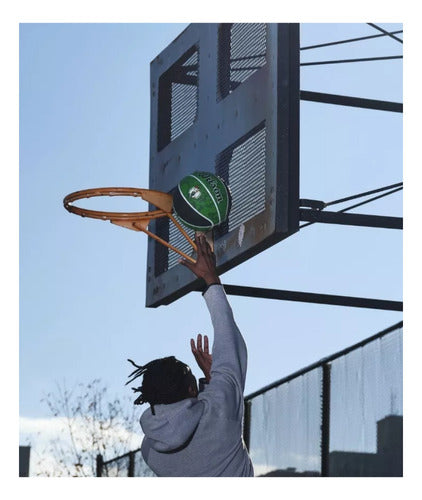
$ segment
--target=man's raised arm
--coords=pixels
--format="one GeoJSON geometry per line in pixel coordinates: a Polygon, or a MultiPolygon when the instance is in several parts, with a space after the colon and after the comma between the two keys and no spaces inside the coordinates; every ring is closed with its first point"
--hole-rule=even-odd
{"type": "Polygon", "coordinates": [[[244,388],[247,364],[247,349],[242,336],[235,322],[232,311],[221,283],[216,271],[215,256],[203,234],[195,237],[198,250],[196,264],[185,260],[179,261],[190,269],[196,276],[203,278],[207,286],[204,295],[211,317],[214,330],[214,339],[212,355],[211,380],[215,376],[222,376],[238,385],[242,392],[244,388]]]}

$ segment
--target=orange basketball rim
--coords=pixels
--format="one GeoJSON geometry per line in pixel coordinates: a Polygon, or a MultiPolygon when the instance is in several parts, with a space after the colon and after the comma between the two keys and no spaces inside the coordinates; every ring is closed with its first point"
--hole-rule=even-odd
{"type": "Polygon", "coordinates": [[[194,259],[176,247],[152,232],[148,228],[150,221],[156,219],[163,217],[168,217],[188,241],[195,251],[197,251],[197,246],[173,215],[173,198],[171,194],[149,189],[126,187],[107,187],[105,188],[94,188],[77,191],[69,194],[64,198],[63,203],[66,210],[82,217],[88,217],[96,219],[107,220],[114,224],[136,231],[141,231],[191,262],[195,263],[194,259]],[[135,212],[109,212],[86,209],[73,205],[75,201],[86,198],[97,197],[102,196],[128,196],[139,197],[155,206],[157,209],[153,211],[135,212]]]}

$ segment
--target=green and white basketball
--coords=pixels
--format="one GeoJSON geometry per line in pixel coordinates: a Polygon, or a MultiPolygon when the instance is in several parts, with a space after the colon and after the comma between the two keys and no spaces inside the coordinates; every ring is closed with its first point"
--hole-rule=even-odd
{"type": "Polygon", "coordinates": [[[220,224],[226,220],[229,214],[231,203],[231,196],[228,188],[221,178],[209,172],[201,172],[197,171],[183,178],[179,183],[173,195],[173,207],[176,214],[181,223],[190,228],[199,231],[207,231],[220,224]]]}

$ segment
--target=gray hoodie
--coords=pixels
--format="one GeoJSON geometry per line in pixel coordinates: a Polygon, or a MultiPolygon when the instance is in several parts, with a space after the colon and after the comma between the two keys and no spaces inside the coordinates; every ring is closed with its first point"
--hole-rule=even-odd
{"type": "Polygon", "coordinates": [[[141,415],[141,425],[145,435],[141,449],[144,460],[158,476],[191,477],[213,477],[217,476],[236,477],[254,476],[253,467],[242,438],[242,431],[244,404],[243,394],[247,367],[247,351],[245,343],[234,320],[232,311],[222,285],[213,285],[205,292],[204,297],[210,313],[214,331],[214,338],[212,352],[213,357],[210,381],[199,394],[197,398],[190,398],[171,404],[154,405],[155,415],[148,409],[141,415]]]}

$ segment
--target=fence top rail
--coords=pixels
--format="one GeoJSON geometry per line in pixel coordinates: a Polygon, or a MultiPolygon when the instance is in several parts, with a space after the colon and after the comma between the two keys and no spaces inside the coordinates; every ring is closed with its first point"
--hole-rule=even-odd
{"type": "Polygon", "coordinates": [[[369,343],[382,337],[387,334],[399,329],[403,327],[403,321],[401,321],[361,341],[338,352],[322,359],[289,375],[262,388],[246,396],[244,401],[248,401],[295,378],[324,365],[357,349],[369,343]]]}
{"type": "Polygon", "coordinates": [[[107,461],[103,461],[103,465],[106,466],[112,463],[113,462],[126,458],[127,458],[132,454],[134,454],[141,451],[141,448],[138,448],[138,449],[130,451],[126,453],[108,460],[107,461]]]}

